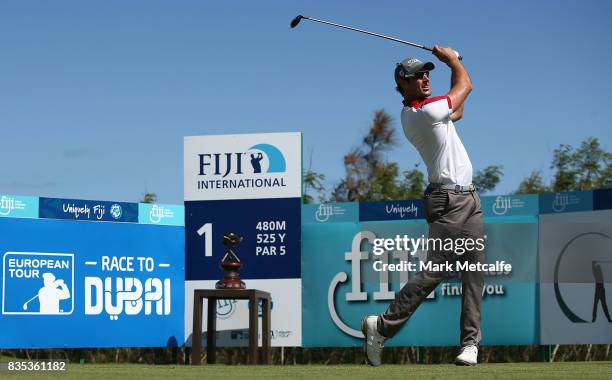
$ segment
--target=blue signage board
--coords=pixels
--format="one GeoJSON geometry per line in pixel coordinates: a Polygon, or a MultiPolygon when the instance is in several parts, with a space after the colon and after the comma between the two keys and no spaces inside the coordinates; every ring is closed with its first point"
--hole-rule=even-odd
{"type": "Polygon", "coordinates": [[[302,224],[313,223],[319,224],[320,223],[359,222],[359,204],[356,202],[342,202],[338,203],[306,204],[302,206],[302,224]]]}
{"type": "Polygon", "coordinates": [[[154,204],[138,203],[138,217],[139,223],[144,224],[165,225],[184,226],[184,207],[176,205],[164,205],[154,204]]]}
{"type": "MultiPolygon", "coordinates": [[[[393,239],[398,236],[416,239],[427,237],[427,223],[422,219],[413,220],[407,219],[385,220],[365,221],[361,211],[374,209],[382,203],[376,201],[374,205],[359,204],[361,222],[311,223],[302,225],[303,346],[308,347],[354,347],[363,345],[360,321],[364,315],[375,315],[384,312],[401,288],[417,271],[384,272],[375,270],[375,262],[395,264],[401,261],[416,263],[425,259],[426,252],[421,250],[412,253],[394,250],[375,255],[373,250],[376,239],[393,239]]],[[[537,322],[537,277],[538,217],[532,214],[485,218],[486,257],[487,263],[504,262],[512,265],[511,272],[486,276],[483,295],[482,316],[483,344],[536,344],[538,339],[537,322]]],[[[459,341],[459,324],[461,304],[461,282],[449,281],[441,284],[423,303],[398,335],[386,342],[388,346],[418,345],[423,346],[457,345],[459,341]]]]}
{"type": "Polygon", "coordinates": [[[185,265],[186,269],[186,280],[219,280],[223,274],[218,264],[229,248],[222,244],[223,234],[231,232],[245,238],[235,251],[243,264],[240,275],[244,279],[271,279],[300,278],[300,220],[301,198],[280,198],[274,199],[230,200],[210,201],[185,201],[186,239],[185,265]]]}
{"type": "Polygon", "coordinates": [[[422,200],[400,200],[398,201],[362,202],[364,203],[359,203],[359,217],[360,221],[374,221],[397,220],[403,220],[424,219],[424,209],[422,200]]]}
{"type": "Polygon", "coordinates": [[[184,290],[184,229],[180,227],[142,225],[119,223],[81,223],[70,220],[0,218],[0,229],[3,237],[0,241],[0,272],[2,276],[0,330],[0,347],[5,348],[115,347],[173,346],[183,342],[184,290]]]}
{"type": "Polygon", "coordinates": [[[482,196],[481,199],[482,210],[485,217],[500,217],[520,215],[537,215],[539,211],[538,195],[503,195],[499,196],[482,196]]]}
{"type": "Polygon", "coordinates": [[[138,223],[138,203],[99,201],[69,199],[47,198],[40,197],[39,202],[39,217],[51,219],[66,219],[86,221],[96,221],[119,222],[138,223]]]}
{"type": "Polygon", "coordinates": [[[39,204],[38,197],[7,195],[0,195],[0,217],[34,218],[38,218],[39,204]]]}
{"type": "Polygon", "coordinates": [[[551,193],[541,194],[539,201],[541,214],[548,214],[572,212],[587,211],[593,210],[593,191],[579,191],[577,192],[573,192],[551,193]]]}
{"type": "Polygon", "coordinates": [[[603,210],[612,209],[612,189],[602,189],[600,190],[596,190],[592,193],[594,193],[594,210],[603,210]]]}

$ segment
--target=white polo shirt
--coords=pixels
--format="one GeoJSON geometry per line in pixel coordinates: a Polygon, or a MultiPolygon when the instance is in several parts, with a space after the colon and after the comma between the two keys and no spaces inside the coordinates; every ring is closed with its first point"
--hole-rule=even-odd
{"type": "Polygon", "coordinates": [[[473,172],[472,165],[466,150],[461,141],[451,120],[452,108],[451,99],[447,96],[437,96],[421,101],[414,101],[410,104],[405,104],[401,114],[401,121],[404,132],[409,141],[416,147],[427,167],[429,183],[454,184],[466,186],[471,184],[473,172]]]}

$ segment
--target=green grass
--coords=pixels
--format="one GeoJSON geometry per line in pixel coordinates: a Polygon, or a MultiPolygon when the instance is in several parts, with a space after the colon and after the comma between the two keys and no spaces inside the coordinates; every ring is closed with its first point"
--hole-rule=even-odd
{"type": "Polygon", "coordinates": [[[367,379],[378,379],[382,380],[395,379],[468,379],[472,380],[483,379],[570,379],[574,380],[591,379],[612,379],[612,362],[568,362],[566,363],[526,363],[482,364],[475,367],[457,367],[453,365],[385,365],[375,368],[367,366],[345,365],[250,366],[207,365],[195,366],[162,366],[127,364],[70,364],[66,373],[47,374],[33,373],[23,373],[11,375],[0,373],[1,379],[39,379],[43,378],[124,380],[139,379],[151,380],[162,379],[180,380],[185,379],[291,379],[295,378],[302,379],[348,378],[352,380],[367,379]]]}

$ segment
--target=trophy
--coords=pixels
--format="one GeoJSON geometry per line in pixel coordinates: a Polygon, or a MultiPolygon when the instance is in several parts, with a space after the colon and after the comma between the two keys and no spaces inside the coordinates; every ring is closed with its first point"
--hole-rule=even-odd
{"type": "Polygon", "coordinates": [[[228,252],[226,252],[221,261],[220,266],[224,272],[224,278],[218,281],[215,286],[216,289],[245,289],[246,287],[245,283],[241,281],[238,272],[242,265],[240,260],[233,250],[244,239],[233,233],[226,233],[223,237],[223,244],[228,247],[228,252]]]}

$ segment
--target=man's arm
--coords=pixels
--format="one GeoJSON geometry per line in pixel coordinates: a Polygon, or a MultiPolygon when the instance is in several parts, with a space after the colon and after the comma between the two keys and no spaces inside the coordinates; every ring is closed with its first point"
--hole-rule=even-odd
{"type": "Polygon", "coordinates": [[[446,47],[441,47],[435,46],[433,52],[433,54],[441,61],[447,64],[451,69],[451,88],[447,95],[450,98],[453,110],[451,116],[451,120],[456,121],[462,118],[465,101],[472,89],[472,83],[468,73],[455,53],[453,49],[446,47]]]}
{"type": "Polygon", "coordinates": [[[62,300],[70,298],[70,293],[66,284],[62,282],[60,285],[60,290],[59,299],[62,300]]]}
{"type": "Polygon", "coordinates": [[[453,111],[451,115],[451,119],[454,123],[455,122],[461,119],[463,115],[464,105],[465,107],[465,100],[464,103],[457,109],[453,109],[453,111]]]}

